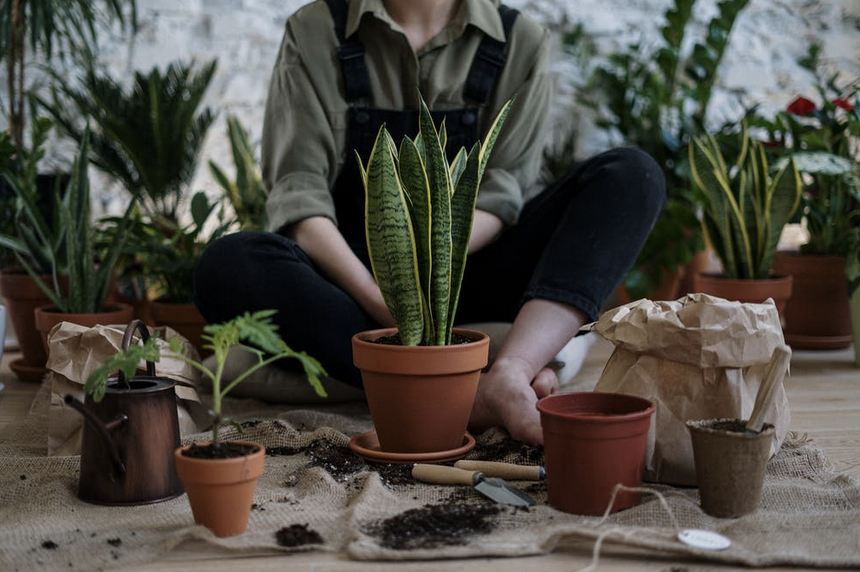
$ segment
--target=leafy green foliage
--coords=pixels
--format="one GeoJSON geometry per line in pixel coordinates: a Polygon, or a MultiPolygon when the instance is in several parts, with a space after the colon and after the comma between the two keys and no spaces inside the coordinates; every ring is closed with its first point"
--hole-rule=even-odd
{"type": "MultiPolygon", "coordinates": [[[[206,342],[205,348],[213,352],[215,367],[211,368],[185,354],[180,340],[175,337],[169,340],[169,357],[178,359],[190,365],[200,372],[212,384],[213,445],[218,447],[220,426],[229,421],[222,416],[222,402],[232,389],[259,369],[280,359],[289,358],[299,360],[311,385],[319,396],[325,397],[326,393],[319,378],[327,373],[318,361],[305,353],[292,350],[278,335],[277,326],[273,321],[276,310],[263,310],[253,313],[247,312],[223,323],[206,325],[203,338],[206,342]],[[227,385],[223,385],[223,374],[228,352],[234,347],[253,354],[259,358],[254,365],[240,374],[227,385]]],[[[128,378],[133,377],[141,361],[159,362],[162,354],[161,341],[154,335],[142,344],[132,344],[116,353],[92,372],[85,382],[84,390],[99,402],[104,396],[110,374],[118,369],[128,378]]]]}
{"type": "Polygon", "coordinates": [[[445,151],[447,137],[444,122],[437,131],[423,98],[419,95],[419,132],[415,139],[404,137],[399,150],[384,125],[380,128],[366,168],[358,158],[366,195],[366,235],[372,269],[386,304],[395,320],[403,345],[445,345],[450,343],[474,213],[477,192],[489,156],[512,104],[509,100],[496,117],[484,144],[476,143],[468,154],[461,148],[450,166],[445,151]]]}
{"type": "Polygon", "coordinates": [[[97,46],[97,30],[117,21],[123,28],[128,24],[136,32],[137,22],[136,0],[4,0],[0,9],[0,56],[6,62],[7,76],[7,127],[15,144],[19,147],[23,146],[24,121],[25,79],[27,45],[31,54],[39,54],[50,64],[57,54],[62,62],[68,57],[86,61],[91,60],[97,46]]]}
{"type": "Polygon", "coordinates": [[[693,138],[706,133],[706,115],[721,62],[736,20],[750,0],[724,0],[718,3],[718,13],[707,25],[705,34],[699,39],[689,38],[695,0],[675,0],[664,13],[665,21],[660,31],[660,41],[652,46],[639,41],[628,45],[625,50],[609,54],[606,63],[594,69],[589,82],[578,94],[578,99],[598,111],[597,125],[610,133],[620,135],[624,142],[648,153],[662,166],[667,181],[668,203],[624,283],[631,296],[638,297],[651,293],[662,284],[664,272],[689,263],[695,253],[704,248],[697,217],[698,206],[696,196],[692,191],[686,149],[693,138]]]}
{"type": "Polygon", "coordinates": [[[171,63],[163,73],[156,67],[147,74],[136,72],[130,91],[126,92],[117,81],[90,68],[82,78],[80,89],[62,84],[53,91],[53,101],[39,100],[68,135],[80,143],[88,121],[96,126],[92,136],[92,161],[94,165],[121,183],[133,195],[140,195],[140,207],[151,217],[159,216],[176,221],[178,205],[195,172],[201,145],[215,116],[209,108],[198,109],[215,72],[217,61],[211,61],[196,72],[191,64],[171,63]]]}
{"type": "Polygon", "coordinates": [[[689,148],[690,163],[694,182],[705,197],[702,223],[703,229],[716,255],[722,263],[724,275],[728,278],[741,279],[765,279],[769,277],[774,254],[782,231],[800,204],[801,187],[800,176],[794,161],[790,160],[775,173],[770,171],[763,144],[750,139],[745,123],[737,137],[737,152],[733,155],[734,161],[729,163],[724,156],[724,152],[715,136],[707,135],[694,139],[689,148]]]}
{"type": "Polygon", "coordinates": [[[209,169],[214,179],[223,190],[225,198],[234,210],[240,228],[244,230],[265,230],[268,225],[267,221],[266,202],[268,193],[263,183],[255,151],[246,132],[235,115],[230,115],[227,119],[228,133],[236,175],[232,181],[215,162],[209,160],[209,169]]]}

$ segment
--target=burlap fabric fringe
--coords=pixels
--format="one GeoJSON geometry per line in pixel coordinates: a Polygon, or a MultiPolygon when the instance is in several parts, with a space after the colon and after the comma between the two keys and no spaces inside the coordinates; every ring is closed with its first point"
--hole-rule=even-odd
{"type": "MultiPolygon", "coordinates": [[[[413,481],[407,466],[369,465],[347,450],[349,436],[372,428],[363,404],[285,410],[250,401],[231,400],[229,406],[246,420],[243,437],[263,443],[269,450],[246,534],[221,540],[194,524],[186,497],[139,507],[105,507],[86,504],[76,498],[79,458],[45,456],[49,387],[42,387],[27,421],[0,434],[0,570],[66,569],[96,569],[152,561],[187,539],[200,539],[235,553],[311,550],[340,552],[362,560],[432,559],[483,556],[520,556],[545,553],[569,538],[602,539],[604,552],[613,546],[636,547],[655,555],[691,557],[752,566],[790,565],[860,567],[860,480],[833,473],[820,449],[799,439],[789,440],[769,464],[760,510],[740,519],[716,519],[699,510],[696,490],[646,485],[661,492],[665,502],[646,494],[641,505],[603,519],[569,515],[548,507],[543,483],[516,483],[539,501],[537,506],[526,510],[491,504],[469,487],[430,486],[413,481]],[[733,539],[731,549],[712,553],[687,546],[676,540],[677,527],[715,530],[733,539]]],[[[542,461],[541,450],[510,441],[500,430],[482,434],[469,457],[537,464],[542,461]]],[[[232,429],[224,437],[236,436],[232,429]]]]}

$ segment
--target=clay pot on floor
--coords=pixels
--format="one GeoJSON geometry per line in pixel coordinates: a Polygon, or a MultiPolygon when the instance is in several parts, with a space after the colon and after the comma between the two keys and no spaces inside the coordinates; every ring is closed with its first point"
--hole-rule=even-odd
{"type": "Polygon", "coordinates": [[[796,349],[840,349],[850,347],[852,340],[852,335],[846,274],[846,258],[841,256],[809,255],[793,251],[778,251],[774,258],[773,268],[775,273],[792,275],[793,279],[792,297],[787,301],[784,312],[785,326],[784,331],[786,343],[796,349]]]}
{"type": "MultiPolygon", "coordinates": [[[[549,505],[559,510],[579,515],[603,515],[609,505],[616,483],[628,487],[639,487],[642,482],[648,434],[655,406],[651,401],[641,397],[618,393],[581,392],[551,395],[538,401],[537,406],[540,416],[544,439],[545,464],[549,505]]],[[[611,512],[634,506],[640,501],[640,492],[619,491],[611,508],[611,512]]]]}
{"type": "Polygon", "coordinates": [[[183,454],[190,446],[178,448],[175,452],[175,459],[177,474],[184,485],[195,522],[206,527],[219,537],[235,536],[245,531],[247,527],[257,482],[264,469],[265,448],[257,443],[241,441],[233,442],[256,449],[252,453],[242,456],[220,459],[206,459],[189,457],[183,454]]]}
{"type": "Polygon", "coordinates": [[[702,511],[713,516],[723,518],[735,518],[755,511],[759,504],[774,431],[773,426],[766,424],[760,434],[747,435],[744,430],[745,421],[731,419],[687,421],[687,426],[690,430],[702,511]]]}
{"type": "Polygon", "coordinates": [[[439,346],[407,346],[374,342],[380,338],[397,334],[395,328],[359,332],[352,339],[354,365],[360,369],[369,407],[381,450],[390,453],[429,453],[454,450],[463,446],[467,426],[478,385],[481,370],[488,362],[489,338],[485,333],[456,327],[453,333],[474,341],[468,343],[439,346]]]}
{"type": "Polygon", "coordinates": [[[694,290],[731,301],[737,301],[743,303],[761,303],[771,297],[783,322],[786,303],[792,297],[793,281],[792,275],[774,275],[768,279],[731,279],[715,274],[698,274],[694,280],[694,290]]]}
{"type": "Polygon", "coordinates": [[[65,321],[87,327],[92,327],[98,325],[127,324],[133,320],[133,308],[126,304],[113,304],[104,308],[102,312],[82,314],[64,313],[58,311],[56,307],[49,305],[39,307],[35,309],[34,314],[36,328],[40,335],[46,356],[49,352],[48,337],[54,326],[65,321]]]}
{"type": "Polygon", "coordinates": [[[184,337],[194,346],[201,358],[207,357],[212,351],[203,351],[205,342],[202,337],[207,322],[193,303],[173,303],[162,301],[149,301],[149,312],[153,322],[157,326],[169,326],[184,337]]]}
{"type": "MultiPolygon", "coordinates": [[[[42,337],[35,324],[34,312],[37,307],[47,305],[50,301],[30,275],[22,268],[5,268],[0,273],[0,291],[6,303],[9,319],[16,336],[22,356],[10,363],[10,368],[21,381],[40,382],[47,371],[45,367],[47,355],[42,337]]],[[[51,283],[51,276],[44,276],[45,283],[51,283]]]]}

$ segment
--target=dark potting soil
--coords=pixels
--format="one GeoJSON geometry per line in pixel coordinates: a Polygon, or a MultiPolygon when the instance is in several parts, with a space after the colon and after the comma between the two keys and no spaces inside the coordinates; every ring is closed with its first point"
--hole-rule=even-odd
{"type": "Polygon", "coordinates": [[[422,507],[405,511],[385,520],[372,523],[365,528],[368,534],[379,539],[381,546],[395,550],[405,550],[446,546],[465,545],[473,536],[487,533],[495,527],[495,516],[501,512],[499,505],[483,503],[481,504],[450,504],[426,505],[422,507]]]}
{"type": "Polygon", "coordinates": [[[217,448],[210,444],[193,444],[181,454],[184,456],[201,459],[223,459],[239,457],[251,454],[257,451],[259,447],[233,442],[220,442],[217,448]]]}
{"type": "MultiPolygon", "coordinates": [[[[705,426],[713,430],[739,433],[746,433],[746,421],[734,419],[729,419],[725,420],[721,420],[705,426]]],[[[773,426],[769,424],[763,424],[762,431],[773,426]]]]}
{"type": "Polygon", "coordinates": [[[480,460],[499,461],[506,460],[515,464],[534,465],[541,465],[544,461],[544,454],[542,448],[526,444],[509,438],[506,438],[499,441],[491,443],[484,443],[478,442],[470,455],[470,460],[480,460]]]}
{"type": "MultiPolygon", "coordinates": [[[[381,344],[392,345],[402,345],[399,333],[389,336],[383,336],[370,341],[381,344]]],[[[466,344],[476,340],[453,332],[452,336],[451,345],[466,344]]],[[[419,344],[422,345],[429,345],[427,344],[419,344]]]]}
{"type": "Polygon", "coordinates": [[[288,547],[297,547],[306,545],[323,544],[324,541],[322,537],[317,531],[310,529],[308,524],[295,524],[282,528],[275,533],[276,539],[279,546],[288,547]]]}

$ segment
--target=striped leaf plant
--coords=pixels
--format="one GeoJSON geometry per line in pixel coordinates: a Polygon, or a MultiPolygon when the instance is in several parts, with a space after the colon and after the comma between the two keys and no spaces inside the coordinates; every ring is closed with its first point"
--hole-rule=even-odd
{"type": "Polygon", "coordinates": [[[469,152],[462,147],[449,164],[446,154],[447,135],[444,122],[437,128],[423,99],[419,94],[419,131],[415,138],[404,137],[398,147],[384,125],[380,128],[366,166],[358,159],[366,196],[365,207],[366,239],[373,273],[395,322],[403,345],[446,345],[451,343],[454,318],[464,272],[478,189],[489,157],[513,101],[509,100],[498,113],[484,142],[477,141],[469,152]]]}

